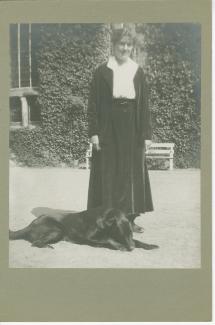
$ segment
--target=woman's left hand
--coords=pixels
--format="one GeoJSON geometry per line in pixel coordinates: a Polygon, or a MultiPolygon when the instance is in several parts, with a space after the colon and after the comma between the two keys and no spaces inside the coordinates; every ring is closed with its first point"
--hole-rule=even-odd
{"type": "Polygon", "coordinates": [[[145,145],[146,151],[149,149],[152,143],[152,140],[145,140],[145,145]]]}

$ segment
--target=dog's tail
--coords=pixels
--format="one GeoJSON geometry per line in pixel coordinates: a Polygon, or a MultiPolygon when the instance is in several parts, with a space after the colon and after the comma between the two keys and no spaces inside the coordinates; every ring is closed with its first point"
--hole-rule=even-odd
{"type": "Polygon", "coordinates": [[[9,239],[11,240],[24,239],[26,234],[26,228],[16,231],[13,231],[9,230],[9,239]]]}

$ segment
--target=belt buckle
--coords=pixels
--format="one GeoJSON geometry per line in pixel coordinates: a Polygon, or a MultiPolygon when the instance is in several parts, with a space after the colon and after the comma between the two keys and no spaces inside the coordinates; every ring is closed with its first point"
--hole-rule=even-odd
{"type": "Polygon", "coordinates": [[[127,104],[127,101],[125,100],[119,103],[122,105],[127,104]]]}

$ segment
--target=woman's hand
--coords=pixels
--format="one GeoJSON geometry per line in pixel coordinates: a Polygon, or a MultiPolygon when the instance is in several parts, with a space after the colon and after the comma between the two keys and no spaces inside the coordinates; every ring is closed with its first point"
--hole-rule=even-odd
{"type": "Polygon", "coordinates": [[[93,150],[94,148],[97,152],[98,151],[102,148],[100,148],[98,135],[93,135],[90,140],[91,144],[92,142],[93,150]]]}
{"type": "Polygon", "coordinates": [[[146,151],[149,149],[152,143],[152,140],[145,140],[145,145],[146,151]]]}

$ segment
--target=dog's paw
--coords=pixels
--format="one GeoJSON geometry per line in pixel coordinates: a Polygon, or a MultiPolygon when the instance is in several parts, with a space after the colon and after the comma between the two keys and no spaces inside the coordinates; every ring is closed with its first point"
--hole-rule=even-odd
{"type": "Polygon", "coordinates": [[[47,248],[54,249],[54,247],[50,245],[47,245],[47,248]]]}
{"type": "Polygon", "coordinates": [[[121,251],[128,251],[128,249],[127,249],[123,246],[119,246],[117,249],[121,251]]]}
{"type": "Polygon", "coordinates": [[[118,246],[118,250],[123,251],[132,252],[130,251],[134,250],[135,246],[132,246],[128,248],[129,247],[122,246],[118,246]]]}
{"type": "Polygon", "coordinates": [[[159,248],[159,246],[154,244],[149,244],[142,242],[138,240],[134,240],[135,246],[137,248],[141,248],[146,250],[150,250],[159,248]]]}
{"type": "Polygon", "coordinates": [[[146,250],[158,249],[160,247],[157,245],[152,244],[148,244],[144,247],[142,247],[146,250]]]}
{"type": "Polygon", "coordinates": [[[36,240],[38,241],[33,242],[31,246],[33,247],[42,248],[47,248],[54,249],[54,247],[48,244],[46,244],[42,241],[40,240],[36,240]]]}

